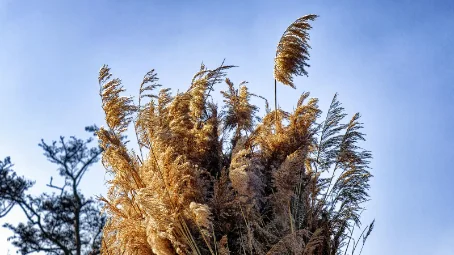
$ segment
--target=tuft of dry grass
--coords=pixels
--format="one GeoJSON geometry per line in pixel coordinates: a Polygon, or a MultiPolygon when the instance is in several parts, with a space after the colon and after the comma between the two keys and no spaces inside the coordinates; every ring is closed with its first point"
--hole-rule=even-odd
{"type": "MultiPolygon", "coordinates": [[[[368,169],[370,152],[359,147],[358,142],[365,140],[358,114],[353,115],[350,121],[343,122],[346,115],[335,94],[324,121],[318,122],[321,115],[317,99],[309,98],[309,93],[303,93],[294,110],[289,112],[278,109],[268,111],[262,119],[257,116],[259,108],[249,100],[256,95],[249,92],[245,82],[237,86],[226,77],[226,70],[232,67],[223,65],[210,71],[203,64],[194,77],[187,91],[172,95],[169,89],[155,90],[161,86],[154,69],[146,74],[140,87],[138,105],[134,105],[132,98],[119,96],[123,91],[120,79],[113,79],[107,66],[102,67],[99,74],[100,90],[107,126],[100,129],[98,133],[103,151],[103,164],[111,175],[107,197],[103,198],[109,219],[103,231],[103,254],[145,255],[150,254],[296,254],[319,255],[340,254],[358,245],[359,240],[350,246],[354,227],[360,225],[360,213],[368,195],[370,173],[368,169]],[[123,138],[125,130],[133,122],[140,154],[128,149],[123,138]],[[209,96],[215,85],[225,81],[226,90],[220,92],[224,98],[222,107],[218,107],[209,96]]],[[[316,19],[314,14],[300,18],[288,28],[278,47],[275,72],[276,79],[293,87],[291,74],[305,74],[307,54],[308,21],[316,19]]],[[[363,241],[373,229],[372,224],[365,229],[363,241]]]]}

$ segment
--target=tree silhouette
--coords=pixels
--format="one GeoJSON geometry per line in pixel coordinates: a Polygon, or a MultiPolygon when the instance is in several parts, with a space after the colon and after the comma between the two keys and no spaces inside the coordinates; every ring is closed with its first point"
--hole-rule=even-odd
{"type": "MultiPolygon", "coordinates": [[[[9,224],[3,225],[15,233],[9,239],[22,255],[37,252],[43,252],[50,254],[80,255],[85,254],[99,254],[101,242],[101,233],[106,219],[100,213],[99,202],[84,196],[79,188],[84,175],[92,165],[98,161],[102,150],[97,146],[91,147],[87,146],[92,142],[93,138],[83,140],[72,136],[67,140],[63,137],[49,144],[43,141],[39,144],[49,161],[57,165],[59,174],[63,179],[63,185],[54,184],[52,176],[47,186],[58,191],[51,194],[44,193],[36,197],[19,193],[30,186],[30,182],[25,181],[12,174],[8,180],[22,183],[22,189],[17,188],[6,190],[2,197],[8,204],[2,207],[7,211],[16,204],[21,208],[27,219],[26,223],[20,223],[16,226],[9,224]]],[[[96,126],[86,127],[87,131],[93,132],[97,130],[96,126]]],[[[9,166],[9,161],[5,161],[6,165],[7,173],[9,166]]]]}
{"type": "Polygon", "coordinates": [[[33,185],[33,183],[27,180],[22,177],[17,176],[15,172],[12,169],[13,164],[11,162],[10,158],[6,157],[2,162],[0,159],[0,218],[3,217],[12,209],[15,204],[15,200],[23,197],[25,191],[33,185]]]}

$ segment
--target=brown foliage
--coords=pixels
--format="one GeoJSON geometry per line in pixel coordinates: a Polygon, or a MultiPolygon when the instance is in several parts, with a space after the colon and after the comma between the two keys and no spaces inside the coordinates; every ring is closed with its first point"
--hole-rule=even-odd
{"type": "MultiPolygon", "coordinates": [[[[244,82],[237,88],[225,75],[225,70],[233,66],[223,66],[210,71],[203,65],[194,77],[187,91],[172,95],[168,89],[161,89],[156,95],[151,94],[159,85],[154,70],[147,73],[141,86],[138,106],[134,106],[131,98],[119,97],[122,90],[118,79],[110,80],[110,69],[105,65],[100,72],[101,92],[107,125],[99,131],[105,167],[112,173],[107,197],[103,199],[110,220],[104,229],[103,254],[321,254],[338,254],[347,249],[354,225],[359,225],[360,205],[367,200],[368,181],[371,176],[367,167],[370,153],[358,147],[357,142],[365,138],[360,131],[359,114],[355,114],[348,124],[340,124],[345,115],[335,95],[324,123],[316,123],[321,114],[316,99],[309,99],[309,93],[304,93],[292,113],[281,110],[270,111],[262,118],[257,117],[258,107],[249,102],[252,96],[244,82]],[[133,120],[141,155],[128,149],[121,138],[124,131],[133,120]],[[225,100],[221,111],[209,97],[214,85],[223,79],[227,85],[227,90],[221,92],[225,100]],[[143,98],[150,98],[144,104],[143,98]]],[[[290,75],[303,71],[306,53],[287,49],[287,44],[292,45],[294,35],[307,36],[303,30],[309,30],[306,20],[313,20],[315,15],[304,17],[288,29],[293,35],[280,43],[276,60],[285,70],[275,71],[288,85],[293,85],[290,75]],[[283,60],[295,61],[284,65],[283,60]]],[[[305,51],[308,47],[305,41],[300,47],[305,51]]]]}

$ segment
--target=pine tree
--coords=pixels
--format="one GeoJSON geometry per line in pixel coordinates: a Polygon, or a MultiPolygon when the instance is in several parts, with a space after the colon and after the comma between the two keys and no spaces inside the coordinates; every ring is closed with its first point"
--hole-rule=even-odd
{"type": "MultiPolygon", "coordinates": [[[[59,186],[53,182],[53,177],[50,178],[50,182],[47,186],[58,191],[51,194],[44,193],[37,197],[23,193],[27,188],[31,186],[31,182],[16,177],[12,173],[8,179],[11,184],[13,179],[21,184],[20,188],[3,189],[3,181],[1,187],[2,201],[8,202],[9,207],[3,207],[9,209],[16,204],[21,208],[26,217],[27,221],[16,226],[9,224],[3,225],[15,233],[9,239],[22,255],[37,252],[44,252],[48,254],[55,254],[76,255],[87,254],[94,255],[100,252],[102,229],[106,219],[101,215],[99,202],[90,198],[85,197],[79,187],[84,175],[92,165],[98,161],[101,150],[98,146],[88,148],[89,143],[94,139],[84,140],[73,137],[67,140],[61,136],[59,141],[54,141],[49,144],[43,141],[39,144],[48,160],[58,166],[58,171],[63,180],[63,184],[59,186]]],[[[8,170],[10,161],[5,161],[2,166],[8,170]]],[[[96,126],[85,128],[89,131],[97,131],[96,126]]]]}
{"type": "Polygon", "coordinates": [[[6,157],[2,162],[0,159],[0,218],[8,214],[15,204],[15,200],[24,196],[24,192],[33,185],[33,183],[23,178],[18,176],[12,169],[13,165],[11,161],[10,157],[6,157]]]}

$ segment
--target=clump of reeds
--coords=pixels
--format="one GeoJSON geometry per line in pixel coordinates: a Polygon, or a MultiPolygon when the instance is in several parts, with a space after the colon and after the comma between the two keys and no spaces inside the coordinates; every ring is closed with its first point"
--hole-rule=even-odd
{"type": "MultiPolygon", "coordinates": [[[[203,65],[192,80],[188,90],[172,95],[169,89],[156,90],[160,85],[154,69],[145,75],[139,91],[139,101],[136,106],[131,98],[120,95],[124,90],[119,79],[112,79],[108,66],[101,67],[99,78],[103,106],[106,116],[107,127],[98,132],[103,151],[103,163],[112,176],[107,197],[103,198],[109,218],[103,232],[103,254],[133,254],[165,254],[340,254],[358,245],[359,241],[350,241],[354,227],[360,224],[361,204],[367,200],[368,181],[371,176],[367,167],[372,154],[358,147],[358,141],[364,140],[358,113],[344,124],[344,110],[335,95],[323,122],[317,122],[321,114],[315,98],[309,98],[309,93],[303,93],[293,112],[287,112],[281,109],[268,110],[263,119],[257,116],[259,108],[249,101],[254,96],[244,82],[237,86],[226,77],[226,70],[232,67],[223,65],[211,71],[203,65]],[[132,122],[140,151],[129,150],[125,145],[124,132],[132,122]],[[223,107],[218,107],[209,96],[215,85],[223,81],[228,85],[221,93],[224,98],[223,107]]],[[[316,15],[308,15],[298,20],[289,27],[281,39],[276,56],[275,79],[293,87],[292,74],[306,74],[309,26],[307,21],[315,19],[316,15]]],[[[372,223],[362,235],[364,241],[373,229],[372,223]]]]}

